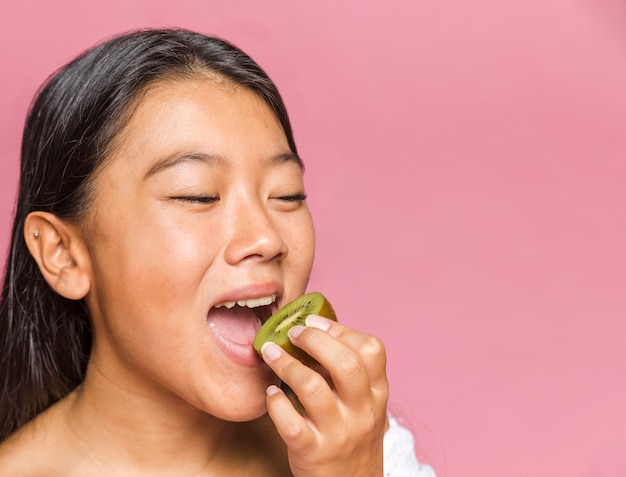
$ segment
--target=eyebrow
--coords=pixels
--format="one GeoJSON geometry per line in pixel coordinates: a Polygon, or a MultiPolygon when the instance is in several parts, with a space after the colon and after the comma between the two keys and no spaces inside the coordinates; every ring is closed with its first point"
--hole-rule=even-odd
{"type": "Polygon", "coordinates": [[[183,163],[192,162],[196,162],[205,163],[211,165],[225,165],[225,160],[221,157],[222,156],[204,153],[185,153],[181,154],[178,154],[166,157],[158,161],[150,167],[144,176],[144,180],[162,171],[173,167],[183,163]]]}
{"type": "Polygon", "coordinates": [[[301,170],[304,170],[304,164],[300,156],[290,150],[289,152],[278,154],[270,158],[270,162],[273,164],[278,164],[288,162],[295,162],[299,166],[301,170]]]}
{"type": "MultiPolygon", "coordinates": [[[[158,161],[150,167],[144,176],[144,180],[162,171],[173,167],[183,163],[192,162],[198,162],[221,167],[227,167],[227,162],[225,158],[219,155],[204,153],[185,153],[170,156],[158,161]]],[[[269,164],[276,165],[291,162],[296,163],[304,171],[304,165],[302,159],[295,153],[289,151],[271,156],[269,160],[269,164]]]]}

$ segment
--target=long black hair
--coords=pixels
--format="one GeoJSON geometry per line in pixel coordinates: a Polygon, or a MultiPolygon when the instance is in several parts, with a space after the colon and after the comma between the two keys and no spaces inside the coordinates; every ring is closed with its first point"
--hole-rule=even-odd
{"type": "Polygon", "coordinates": [[[52,75],[39,91],[29,111],[23,135],[20,183],[8,259],[4,276],[0,306],[0,441],[75,388],[83,380],[90,352],[92,335],[88,312],[82,300],[73,301],[60,296],[45,281],[24,242],[23,231],[26,215],[35,210],[50,212],[70,222],[79,223],[89,206],[92,182],[105,160],[116,135],[125,124],[134,103],[151,84],[166,80],[213,76],[247,87],[261,97],[275,114],[281,124],[293,153],[297,153],[286,109],[275,85],[261,68],[244,52],[222,39],[184,30],[168,29],[137,31],[115,37],[90,49],[52,75]]]}

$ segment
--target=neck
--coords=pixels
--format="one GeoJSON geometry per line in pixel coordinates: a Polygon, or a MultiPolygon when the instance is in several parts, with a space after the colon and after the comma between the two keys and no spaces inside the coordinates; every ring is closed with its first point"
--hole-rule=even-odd
{"type": "Polygon", "coordinates": [[[232,460],[228,457],[245,428],[249,427],[249,423],[234,423],[220,420],[197,409],[175,396],[155,393],[137,392],[137,388],[116,384],[96,367],[92,366],[88,369],[85,381],[70,397],[71,419],[68,423],[73,435],[90,449],[96,451],[93,455],[110,467],[112,462],[121,469],[140,468],[154,476],[168,468],[198,472],[204,469],[219,467],[232,460]]]}

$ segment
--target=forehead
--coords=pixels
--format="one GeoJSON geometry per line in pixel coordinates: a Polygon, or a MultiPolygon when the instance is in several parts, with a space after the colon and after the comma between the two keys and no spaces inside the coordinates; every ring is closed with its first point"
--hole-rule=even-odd
{"type": "Polygon", "coordinates": [[[256,133],[264,132],[272,136],[284,136],[284,132],[276,115],[262,99],[250,89],[214,75],[190,79],[176,79],[161,81],[152,84],[139,95],[129,109],[126,120],[114,139],[114,149],[145,139],[152,141],[156,135],[163,140],[172,138],[172,134],[176,133],[182,139],[196,133],[204,135],[233,135],[238,130],[253,127],[256,133]]]}
{"type": "Polygon", "coordinates": [[[153,85],[138,98],[127,120],[112,143],[112,147],[95,179],[95,188],[102,193],[103,183],[105,189],[142,184],[152,171],[181,157],[220,157],[219,163],[239,172],[251,171],[250,167],[281,163],[275,158],[289,158],[288,161],[302,167],[300,159],[291,151],[284,130],[273,112],[259,96],[247,88],[228,82],[198,79],[163,82],[153,85]]]}

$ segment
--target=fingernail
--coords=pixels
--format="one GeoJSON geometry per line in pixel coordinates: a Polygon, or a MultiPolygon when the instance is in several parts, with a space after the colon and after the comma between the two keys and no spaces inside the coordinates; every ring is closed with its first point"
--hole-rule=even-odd
{"type": "Polygon", "coordinates": [[[331,327],[331,321],[324,317],[317,315],[313,314],[308,316],[305,321],[306,326],[317,328],[321,330],[326,331],[331,327]]]}
{"type": "Polygon", "coordinates": [[[270,385],[266,390],[267,397],[268,396],[272,396],[280,392],[280,389],[275,385],[270,385]]]}
{"type": "Polygon", "coordinates": [[[270,341],[263,344],[261,348],[262,353],[265,358],[271,361],[277,360],[281,356],[283,351],[282,348],[273,342],[270,341]]]}
{"type": "Polygon", "coordinates": [[[288,335],[290,339],[294,339],[296,338],[304,331],[306,327],[301,325],[298,325],[294,326],[288,331],[288,335]]]}

